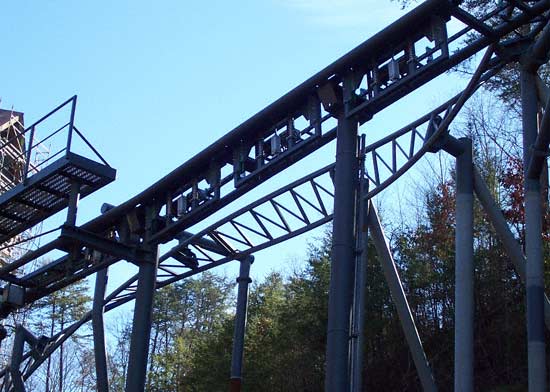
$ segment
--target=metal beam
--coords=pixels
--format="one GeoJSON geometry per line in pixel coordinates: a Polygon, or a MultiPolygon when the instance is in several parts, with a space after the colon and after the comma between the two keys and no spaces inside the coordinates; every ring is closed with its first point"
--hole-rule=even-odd
{"type": "Polygon", "coordinates": [[[456,158],[456,217],[455,240],[455,321],[454,330],[455,334],[454,341],[454,391],[469,392],[474,391],[474,279],[473,224],[473,176],[472,143],[470,139],[461,139],[462,153],[456,158]]]}
{"type": "Polygon", "coordinates": [[[371,237],[373,241],[379,257],[385,278],[388,284],[404,333],[407,342],[424,392],[435,392],[437,389],[426,355],[407,300],[404,291],[395,263],[385,236],[376,210],[373,204],[370,202],[368,221],[371,237]]]}
{"type": "Polygon", "coordinates": [[[328,318],[326,358],[327,362],[325,384],[325,392],[349,391],[349,342],[350,314],[352,302],[355,250],[355,209],[358,178],[357,145],[357,134],[358,126],[357,121],[341,116],[338,123],[336,161],[334,183],[335,189],[330,282],[329,291],[328,318]]]}
{"type": "Polygon", "coordinates": [[[107,369],[107,359],[105,341],[104,322],[103,318],[104,308],[104,299],[108,278],[108,268],[106,268],[97,272],[96,277],[92,314],[92,319],[93,339],[96,373],[96,383],[98,392],[109,392],[109,383],[107,369]]]}
{"type": "MultiPolygon", "coordinates": [[[[368,224],[369,200],[362,197],[357,198],[358,208],[358,216],[356,240],[357,246],[355,265],[354,299],[353,304],[352,324],[351,347],[351,392],[361,392],[363,389],[363,359],[365,339],[364,331],[367,277],[368,249],[368,224]]],[[[368,182],[365,177],[364,162],[361,158],[360,167],[360,188],[359,195],[364,196],[368,191],[368,182]]],[[[361,157],[364,157],[364,134],[361,140],[361,157]]]]}
{"type": "MultiPolygon", "coordinates": [[[[115,241],[111,238],[107,238],[85,230],[79,227],[63,225],[59,238],[64,240],[65,244],[73,245],[77,245],[80,247],[86,247],[117,258],[131,261],[138,262],[149,257],[148,252],[143,250],[140,246],[134,245],[129,245],[122,242],[115,241]]],[[[58,245],[58,249],[63,249],[63,245],[58,245]]],[[[72,262],[71,260],[67,260],[68,264],[72,262]]]]}
{"type": "Polygon", "coordinates": [[[236,309],[231,366],[230,392],[240,392],[242,384],[242,366],[244,351],[244,342],[246,326],[248,295],[248,286],[252,281],[249,276],[250,272],[250,267],[254,260],[254,256],[249,256],[240,261],[240,266],[239,277],[237,278],[238,286],[237,305],[236,309]]]}
{"type": "Polygon", "coordinates": [[[14,392],[25,392],[26,390],[20,368],[23,358],[24,347],[27,342],[32,345],[35,341],[34,336],[22,326],[20,324],[16,329],[12,352],[10,363],[10,374],[14,392]]]}
{"type": "Polygon", "coordinates": [[[532,47],[530,59],[531,65],[533,67],[533,71],[535,71],[542,65],[547,62],[550,50],[550,23],[547,22],[544,28],[537,38],[532,47]]]}
{"type": "MultiPolygon", "coordinates": [[[[526,259],[519,243],[512,233],[502,213],[502,211],[495,201],[489,189],[478,170],[474,167],[474,188],[476,195],[495,230],[506,253],[513,263],[515,270],[522,282],[525,282],[526,259]]],[[[550,331],[550,301],[545,294],[544,303],[544,311],[546,328],[550,331]]]]}
{"type": "MultiPolygon", "coordinates": [[[[549,8],[549,1],[533,2],[527,13],[518,12],[493,28],[494,38],[483,37],[449,55],[447,49],[454,37],[445,40],[441,31],[437,32],[426,27],[445,27],[442,22],[457,3],[444,0],[428,0],[412,12],[313,77],[255,116],[134,198],[84,226],[86,230],[98,234],[113,227],[129,212],[134,212],[162,200],[167,201],[164,207],[168,210],[176,194],[198,178],[196,173],[204,174],[211,168],[213,156],[220,158],[220,166],[244,142],[252,145],[276,132],[280,122],[294,116],[303,114],[303,106],[316,98],[319,89],[329,82],[337,84],[344,82],[343,77],[353,70],[355,78],[365,69],[379,71],[372,66],[383,66],[389,54],[394,54],[389,47],[398,47],[411,34],[424,38],[425,32],[430,30],[438,46],[419,56],[412,56],[407,73],[398,82],[388,82],[384,89],[377,89],[370,102],[361,101],[360,96],[356,96],[355,107],[345,111],[362,118],[373,114],[491,43],[491,39],[502,37],[549,8]],[[441,59],[437,58],[432,62],[427,59],[439,50],[443,53],[441,59]],[[423,67],[423,72],[416,73],[415,66],[423,67]]],[[[325,134],[310,143],[279,160],[277,165],[265,166],[248,182],[239,182],[224,200],[219,199],[183,217],[166,216],[164,220],[165,227],[144,239],[153,250],[159,242],[166,242],[193,223],[199,221],[224,204],[239,197],[263,181],[334,138],[332,134],[325,134]]],[[[151,262],[153,269],[140,268],[140,278],[137,295],[140,308],[147,313],[155,284],[156,257],[151,262]]],[[[344,282],[348,280],[349,270],[353,276],[353,269],[348,266],[352,257],[337,265],[332,266],[340,272],[333,274],[334,280],[345,276],[344,282]]],[[[400,170],[394,170],[392,178],[397,178],[424,154],[420,152],[409,160],[400,170]]],[[[343,298],[344,310],[337,310],[332,306],[331,314],[349,312],[347,288],[343,287],[346,292],[338,294],[343,298]]],[[[219,260],[210,264],[206,264],[191,273],[174,276],[177,280],[220,264],[219,260]]],[[[102,266],[93,265],[79,270],[78,278],[85,277],[102,266]]],[[[71,279],[49,282],[44,292],[67,284],[71,279]]],[[[137,346],[135,333],[131,347],[136,354],[145,352],[143,346],[137,346]]],[[[336,329],[328,329],[342,338],[341,324],[344,318],[340,316],[336,329]]],[[[336,247],[346,248],[354,242],[345,234],[344,246],[336,243],[336,247]]],[[[150,326],[145,325],[146,336],[139,338],[148,340],[150,326]]],[[[470,19],[469,27],[480,28],[479,24],[470,19]]],[[[457,110],[458,103],[450,114],[448,123],[457,110]]],[[[340,249],[340,255],[349,254],[348,250],[340,249]]],[[[378,192],[390,183],[386,182],[378,188],[378,192]]],[[[351,231],[339,222],[339,227],[351,231]]],[[[147,321],[147,316],[140,316],[142,321],[147,321]]],[[[339,176],[356,174],[352,171],[339,176]]],[[[349,211],[353,208],[348,206],[343,208],[349,211]]],[[[275,243],[268,241],[262,246],[275,243]]],[[[140,360],[147,359],[146,353],[140,360]]],[[[329,220],[329,216],[325,215],[323,219],[329,220]]],[[[483,24],[487,19],[480,18],[483,24]]],[[[341,127],[346,127],[341,120],[341,127]]],[[[328,114],[324,119],[332,117],[328,114]]],[[[141,377],[139,366],[137,371],[141,377]]]]}
{"type": "MultiPolygon", "coordinates": [[[[147,372],[147,363],[149,351],[149,345],[152,322],[152,312],[158,261],[158,246],[150,248],[151,256],[146,260],[142,260],[139,267],[137,287],[132,329],[125,391],[129,392],[144,391],[147,372]]],[[[152,208],[148,208],[146,212],[146,237],[150,236],[152,232],[153,222],[157,214],[156,209],[152,208]]]]}
{"type": "Polygon", "coordinates": [[[525,235],[527,264],[526,269],[527,312],[528,366],[529,392],[541,392],[546,390],[546,366],[544,324],[544,292],[542,244],[542,217],[540,185],[539,180],[528,177],[528,164],[532,158],[532,152],[531,148],[537,136],[537,103],[535,74],[522,65],[520,75],[522,110],[523,142],[524,184],[525,204],[525,235]]]}
{"type": "MultiPolygon", "coordinates": [[[[200,221],[231,201],[235,200],[272,176],[334,139],[334,133],[319,126],[334,116],[330,113],[320,117],[312,114],[320,111],[318,94],[327,84],[340,85],[345,75],[351,72],[358,83],[363,77],[368,79],[371,71],[384,78],[385,88],[380,88],[371,76],[368,99],[359,93],[354,93],[345,112],[363,119],[373,115],[405,95],[491,44],[497,39],[507,36],[520,26],[537,21],[538,15],[550,8],[550,3],[545,0],[533,2],[528,11],[519,9],[509,18],[490,25],[495,34],[493,39],[483,36],[466,43],[460,43],[462,38],[477,26],[473,23],[451,37],[446,36],[446,24],[451,13],[460,4],[444,0],[428,0],[397,21],[344,56],[257,114],[138,195],[103,215],[82,226],[85,230],[100,234],[120,223],[128,213],[137,211],[155,201],[162,200],[164,211],[173,211],[173,202],[202,180],[212,180],[212,173],[219,173],[233,162],[233,154],[242,149],[246,150],[265,142],[281,129],[281,124],[288,124],[298,116],[309,117],[310,124],[300,131],[300,138],[291,148],[271,160],[258,159],[259,165],[254,172],[246,173],[246,179],[237,181],[230,190],[233,175],[214,182],[209,191],[216,196],[189,212],[177,217],[171,215],[164,217],[164,226],[159,227],[149,241],[153,244],[168,242],[191,225],[200,221]],[[404,67],[399,69],[398,80],[388,81],[387,60],[398,54],[398,60],[404,67]],[[427,39],[434,44],[423,53],[411,51],[411,44],[404,48],[405,42],[411,43],[427,39]],[[408,53],[406,66],[399,54],[403,50],[408,53]],[[446,49],[455,43],[459,48],[451,53],[446,49]],[[224,186],[224,192],[220,192],[220,186],[224,186]]],[[[412,158],[391,176],[392,181],[401,175],[422,156],[422,152],[412,158]]],[[[73,280],[57,273],[54,278],[59,280],[54,287],[64,287],[73,280]]],[[[485,24],[495,15],[492,10],[478,19],[485,24]]],[[[95,273],[93,266],[84,268],[78,278],[95,273]]],[[[392,182],[386,181],[374,191],[379,192],[392,182]]],[[[10,312],[6,308],[0,314],[10,312]]]]}

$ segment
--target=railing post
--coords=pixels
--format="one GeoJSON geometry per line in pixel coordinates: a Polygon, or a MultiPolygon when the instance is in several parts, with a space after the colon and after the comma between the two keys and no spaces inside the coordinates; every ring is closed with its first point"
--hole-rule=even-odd
{"type": "Polygon", "coordinates": [[[68,135],[66,149],[66,154],[70,152],[72,141],[73,128],[74,124],[75,113],[76,107],[77,97],[75,94],[72,99],[71,110],[68,135]]]}
{"type": "Polygon", "coordinates": [[[25,158],[25,167],[24,171],[23,182],[26,183],[27,181],[30,164],[30,162],[32,154],[32,150],[34,139],[35,130],[35,126],[33,125],[30,132],[29,142],[26,155],[25,158]]]}
{"type": "Polygon", "coordinates": [[[69,195],[67,215],[66,224],[72,226],[76,224],[78,205],[80,197],[80,185],[77,181],[73,181],[71,184],[70,194],[69,195]]]}

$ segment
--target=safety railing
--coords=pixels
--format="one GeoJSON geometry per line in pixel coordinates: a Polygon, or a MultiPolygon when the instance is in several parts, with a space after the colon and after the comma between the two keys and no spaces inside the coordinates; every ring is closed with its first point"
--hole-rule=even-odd
{"type": "Polygon", "coordinates": [[[81,131],[75,126],[75,114],[77,99],[76,95],[64,102],[23,130],[13,128],[12,132],[7,133],[0,138],[0,153],[4,163],[0,169],[4,173],[11,173],[13,186],[26,182],[29,178],[54,161],[73,152],[83,155],[89,155],[89,151],[105,165],[110,166],[107,162],[85,137],[81,131]]]}

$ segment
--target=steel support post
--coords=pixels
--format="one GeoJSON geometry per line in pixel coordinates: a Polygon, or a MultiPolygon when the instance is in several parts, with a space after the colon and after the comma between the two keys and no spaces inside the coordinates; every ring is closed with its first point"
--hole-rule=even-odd
{"type": "Polygon", "coordinates": [[[74,226],[76,223],[78,206],[80,195],[80,184],[74,180],[71,184],[71,187],[69,197],[67,216],[66,223],[68,225],[74,226]]]}
{"type": "Polygon", "coordinates": [[[244,348],[244,342],[246,325],[248,296],[248,287],[251,282],[250,275],[250,267],[254,260],[254,256],[249,256],[240,261],[240,266],[239,277],[237,278],[238,286],[237,305],[236,309],[234,333],[231,365],[230,388],[230,392],[238,392],[241,390],[242,378],[242,367],[244,348]]]}
{"type": "Polygon", "coordinates": [[[131,335],[126,384],[125,392],[135,392],[144,391],[146,379],[149,344],[152,320],[152,309],[157,270],[158,255],[158,251],[156,248],[154,252],[154,257],[147,261],[143,261],[139,268],[132,331],[131,335]]]}
{"type": "Polygon", "coordinates": [[[525,243],[527,263],[526,268],[527,322],[528,350],[528,368],[529,392],[546,391],[546,367],[544,329],[544,291],[543,272],[542,239],[541,235],[542,225],[541,219],[542,215],[540,186],[539,179],[528,178],[528,166],[532,156],[532,148],[537,136],[537,99],[535,73],[522,65],[520,77],[522,108],[523,142],[524,183],[525,205],[525,243]]]}
{"type": "Polygon", "coordinates": [[[407,300],[405,295],[401,281],[379,219],[376,209],[371,203],[369,207],[369,231],[381,263],[382,269],[395,305],[404,333],[407,342],[424,391],[429,392],[438,391],[424,350],[407,300]]]}
{"type": "Polygon", "coordinates": [[[329,294],[326,363],[325,390],[329,392],[350,391],[349,374],[349,340],[350,316],[353,292],[355,248],[355,203],[358,174],[357,151],[357,137],[358,123],[354,120],[341,115],[338,120],[337,135],[337,145],[334,184],[335,188],[330,283],[329,294]]]}
{"type": "MultiPolygon", "coordinates": [[[[358,218],[357,251],[355,270],[355,286],[353,308],[353,319],[351,349],[351,392],[362,392],[363,377],[362,379],[363,359],[364,333],[365,315],[364,311],[365,306],[368,253],[368,228],[367,223],[368,207],[369,201],[360,197],[358,218]]],[[[362,197],[367,191],[359,193],[362,197]]]]}
{"type": "Polygon", "coordinates": [[[454,390],[464,392],[474,391],[474,264],[473,241],[473,176],[472,143],[470,139],[459,139],[463,146],[462,153],[456,157],[456,218],[455,241],[455,297],[454,378],[454,390]]]}
{"type": "Polygon", "coordinates": [[[355,263],[355,279],[353,303],[352,324],[352,332],[350,349],[351,351],[351,392],[361,392],[363,383],[363,352],[364,342],[365,306],[366,286],[368,255],[368,212],[369,200],[365,198],[368,191],[368,180],[365,175],[365,135],[362,135],[360,140],[359,167],[359,188],[357,200],[356,256],[355,263]]]}
{"type": "Polygon", "coordinates": [[[31,345],[33,342],[32,335],[22,326],[18,326],[16,329],[9,369],[14,392],[25,392],[26,390],[20,368],[23,359],[24,347],[26,341],[28,340],[31,345]]]}
{"type": "MultiPolygon", "coordinates": [[[[147,373],[147,365],[151,327],[152,323],[152,312],[153,300],[155,289],[158,260],[158,245],[150,248],[150,253],[146,260],[140,260],[140,265],[139,269],[132,329],[125,392],[137,392],[144,391],[147,373]]],[[[152,233],[152,222],[155,214],[151,211],[148,211],[146,217],[146,241],[152,233]]]]}
{"type": "Polygon", "coordinates": [[[97,392],[108,392],[109,388],[107,368],[107,361],[105,341],[104,322],[103,318],[104,308],[104,299],[108,277],[108,269],[106,268],[97,272],[95,286],[92,313],[93,342],[94,346],[97,392]]]}

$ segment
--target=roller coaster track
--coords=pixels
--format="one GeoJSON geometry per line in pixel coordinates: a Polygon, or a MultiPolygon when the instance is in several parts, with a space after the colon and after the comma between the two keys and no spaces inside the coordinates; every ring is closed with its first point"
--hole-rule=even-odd
{"type": "MultiPolygon", "coordinates": [[[[13,263],[0,268],[0,279],[26,290],[25,305],[122,260],[139,261],[147,250],[144,245],[157,245],[177,239],[179,243],[159,257],[156,289],[282,242],[330,221],[334,191],[331,176],[335,165],[327,166],[264,197],[194,234],[185,230],[336,138],[336,130],[329,121],[342,116],[351,117],[363,123],[392,103],[484,49],[489,47],[478,69],[463,92],[409,125],[366,147],[360,157],[367,166],[367,176],[371,185],[367,198],[373,197],[399,178],[430,150],[448,128],[462,106],[475,90],[509,62],[517,60],[514,48],[540,32],[547,22],[545,14],[550,8],[549,1],[528,2],[509,1],[480,18],[476,18],[451,1],[429,0],[287,94],[138,195],[79,227],[64,227],[58,238],[13,263]],[[55,249],[65,251],[66,255],[35,271],[18,277],[17,270],[55,249]],[[152,235],[144,240],[146,209],[157,211],[152,235]],[[465,27],[449,38],[446,30],[452,16],[464,23],[465,27]],[[520,32],[519,27],[530,25],[531,37],[520,32]]],[[[22,374],[25,379],[67,338],[92,317],[91,313],[48,340],[40,354],[30,350],[24,354],[25,364],[22,374]]],[[[137,277],[135,275],[104,298],[105,311],[109,311],[135,298],[137,277]]],[[[17,308],[4,303],[0,312],[5,316],[17,308]]],[[[3,369],[0,376],[8,374],[8,369],[3,369]]]]}
{"type": "MultiPolygon", "coordinates": [[[[160,289],[168,285],[277,244],[318,227],[332,220],[330,209],[333,203],[334,192],[332,180],[335,164],[331,164],[255,201],[195,234],[183,233],[179,236],[179,244],[162,255],[159,260],[156,288],[160,289]]],[[[496,63],[466,90],[410,124],[382,139],[364,148],[358,158],[368,166],[370,161],[371,170],[366,171],[366,178],[371,185],[371,191],[364,196],[371,198],[391,184],[410,168],[409,162],[415,162],[423,157],[435,141],[434,119],[440,118],[442,124],[463,97],[470,94],[498,71],[503,63],[496,63]]],[[[22,376],[27,379],[59,346],[82,326],[91,320],[93,313],[89,312],[80,320],[69,326],[51,338],[40,355],[33,357],[30,351],[25,354],[26,365],[22,376]]],[[[110,293],[103,301],[104,311],[110,311],[136,298],[137,273],[110,293]]],[[[0,372],[0,377],[6,373],[5,369],[0,372]]]]}
{"type": "MultiPolygon", "coordinates": [[[[0,269],[0,279],[26,289],[25,303],[31,302],[95,272],[120,259],[138,258],[143,243],[144,213],[147,207],[158,211],[154,233],[146,240],[149,245],[164,243],[177,237],[188,228],[201,221],[299,160],[333,140],[337,135],[329,120],[343,114],[363,122],[392,103],[491,44],[498,44],[499,50],[521,43],[527,38],[515,30],[524,25],[533,25],[532,35],[541,30],[547,20],[541,16],[549,7],[547,0],[535,2],[526,7],[520,2],[505,3],[477,20],[452,2],[440,0],[429,0],[287,94],[138,195],[75,230],[67,227],[60,237],[0,269]],[[47,266],[19,277],[16,270],[56,249],[68,253],[47,266]],[[447,28],[452,16],[466,23],[466,27],[448,38],[447,28]],[[352,89],[344,108],[338,105],[345,89],[352,89]],[[97,259],[89,256],[95,251],[116,256],[97,259]],[[120,234],[116,241],[108,237],[114,232],[120,234]]],[[[5,303],[0,310],[5,315],[13,309],[5,303]]],[[[374,155],[376,164],[380,155],[374,155]]]]}

